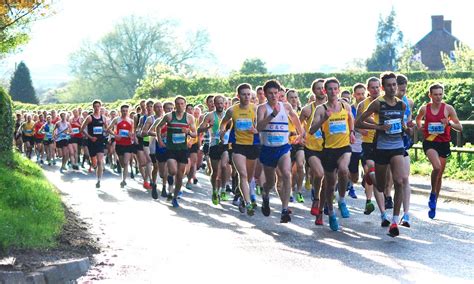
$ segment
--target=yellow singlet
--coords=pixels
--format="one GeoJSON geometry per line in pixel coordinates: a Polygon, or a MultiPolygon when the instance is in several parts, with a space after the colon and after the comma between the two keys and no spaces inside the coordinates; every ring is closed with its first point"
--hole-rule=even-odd
{"type": "Polygon", "coordinates": [[[313,135],[309,135],[309,130],[311,126],[314,116],[316,108],[316,106],[314,102],[311,105],[311,115],[307,118],[305,126],[305,130],[307,134],[306,137],[305,147],[313,151],[322,151],[323,149],[324,141],[322,135],[321,129],[318,129],[313,135]]]}
{"type": "Polygon", "coordinates": [[[230,142],[234,144],[241,145],[254,145],[254,133],[251,131],[252,127],[256,129],[256,114],[254,110],[254,104],[249,104],[247,109],[240,108],[240,104],[238,104],[233,107],[232,120],[232,131],[235,136],[231,135],[230,142]]]}
{"type": "Polygon", "coordinates": [[[350,132],[348,119],[349,115],[343,104],[341,102],[341,109],[339,112],[333,113],[330,116],[322,125],[322,130],[324,134],[324,148],[332,149],[336,149],[345,147],[350,145],[350,132]]]}

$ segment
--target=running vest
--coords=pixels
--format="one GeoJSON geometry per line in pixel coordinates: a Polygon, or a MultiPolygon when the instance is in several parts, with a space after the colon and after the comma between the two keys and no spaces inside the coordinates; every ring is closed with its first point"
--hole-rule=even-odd
{"type": "Polygon", "coordinates": [[[424,123],[423,132],[425,140],[429,141],[440,142],[450,142],[451,140],[450,129],[452,128],[448,125],[444,125],[441,120],[446,118],[445,113],[446,103],[441,103],[440,107],[436,115],[433,114],[431,108],[432,103],[428,103],[426,106],[426,111],[424,123]]]}
{"type": "Polygon", "coordinates": [[[233,107],[232,119],[233,125],[230,135],[229,142],[239,145],[255,145],[256,141],[254,133],[251,131],[252,127],[256,129],[256,116],[254,108],[254,104],[249,104],[247,109],[240,108],[240,104],[238,104],[233,107]]]}
{"type": "MultiPolygon", "coordinates": [[[[219,130],[222,119],[224,116],[220,117],[216,114],[218,113],[214,111],[213,113],[214,119],[214,123],[211,129],[209,129],[210,137],[210,141],[209,145],[212,146],[214,146],[220,143],[220,139],[219,130]]],[[[224,140],[223,143],[227,141],[228,143],[229,136],[229,132],[228,130],[224,136],[224,140]]]]}
{"type": "MultiPolygon", "coordinates": [[[[277,115],[273,118],[271,120],[260,133],[260,137],[262,145],[270,147],[275,147],[282,146],[288,144],[288,138],[289,134],[288,127],[288,115],[282,102],[278,102],[280,109],[277,115]]],[[[266,102],[265,106],[267,114],[270,115],[273,111],[272,107],[266,102]]]]}
{"type": "MultiPolygon", "coordinates": [[[[324,135],[324,148],[332,149],[336,149],[345,147],[350,145],[350,134],[349,123],[348,119],[349,115],[342,102],[340,111],[332,113],[326,121],[324,121],[321,128],[324,135]]],[[[323,107],[327,110],[327,105],[323,103],[323,107]]]]}
{"type": "MultiPolygon", "coordinates": [[[[188,142],[191,144],[189,145],[193,145],[197,143],[198,143],[199,139],[199,135],[197,135],[197,136],[193,138],[194,137],[188,136],[188,142]]],[[[194,120],[195,128],[198,129],[199,127],[199,120],[197,119],[194,120]]]]}
{"type": "MultiPolygon", "coordinates": [[[[362,151],[362,134],[357,131],[355,131],[355,137],[356,139],[354,144],[351,144],[351,151],[357,153],[361,153],[362,151]]],[[[356,116],[356,112],[357,110],[355,105],[351,105],[351,108],[354,119],[356,116]]]]}
{"type": "Polygon", "coordinates": [[[53,134],[54,124],[51,123],[51,124],[46,123],[43,129],[44,134],[45,132],[44,140],[47,141],[51,141],[53,138],[53,134]]]}
{"type": "Polygon", "coordinates": [[[187,150],[186,135],[184,130],[189,128],[187,120],[187,113],[184,111],[183,116],[180,120],[177,119],[175,110],[171,113],[172,117],[171,122],[168,122],[167,135],[167,149],[176,151],[179,150],[187,150]]]}
{"type": "Polygon", "coordinates": [[[57,136],[56,141],[66,140],[70,138],[69,134],[67,132],[69,126],[67,122],[63,122],[61,121],[56,125],[58,125],[56,129],[57,133],[57,136]]]}
{"type": "Polygon", "coordinates": [[[98,138],[96,142],[100,142],[104,141],[105,138],[104,133],[104,128],[105,122],[102,116],[101,115],[98,119],[93,116],[95,115],[91,115],[92,121],[88,124],[87,129],[89,135],[98,138]]]}
{"type": "Polygon", "coordinates": [[[404,148],[403,138],[403,131],[402,124],[404,112],[403,111],[403,102],[399,99],[395,97],[396,103],[394,106],[390,106],[384,99],[381,95],[378,99],[380,103],[379,118],[378,125],[384,125],[388,124],[392,127],[386,131],[376,130],[376,149],[384,149],[386,150],[404,148]]]}
{"type": "Polygon", "coordinates": [[[132,144],[132,140],[130,136],[130,132],[132,131],[132,125],[129,121],[125,119],[125,120],[120,117],[117,122],[115,134],[121,137],[120,139],[115,139],[115,143],[118,145],[124,146],[128,146],[132,144]]]}
{"type": "Polygon", "coordinates": [[[28,122],[30,123],[26,122],[23,124],[23,128],[22,130],[24,135],[30,137],[32,137],[34,133],[34,127],[35,123],[32,121],[28,122]]]}
{"type": "Polygon", "coordinates": [[[404,122],[406,123],[408,122],[408,118],[411,114],[411,111],[409,102],[406,95],[405,94],[402,98],[402,100],[405,104],[406,106],[404,115],[403,119],[404,117],[404,122]]]}
{"type": "Polygon", "coordinates": [[[39,131],[45,122],[41,122],[39,121],[35,123],[34,128],[34,136],[36,139],[40,139],[43,140],[45,136],[44,133],[40,133],[39,131]]]}
{"type": "Polygon", "coordinates": [[[79,117],[76,119],[73,118],[71,124],[71,131],[72,135],[70,135],[74,138],[82,138],[83,136],[83,135],[80,131],[81,124],[79,122],[80,118],[79,117]]]}
{"type": "Polygon", "coordinates": [[[311,108],[311,114],[307,119],[305,125],[306,138],[305,147],[313,151],[321,151],[323,150],[324,140],[323,138],[321,129],[319,129],[312,135],[309,134],[309,130],[313,121],[314,115],[317,107],[314,102],[310,104],[311,108]]]}
{"type": "MultiPolygon", "coordinates": [[[[288,139],[290,144],[295,144],[296,139],[298,135],[296,128],[291,119],[288,116],[288,125],[289,137],[288,139]]],[[[301,111],[297,111],[297,116],[299,117],[301,111]]]]}
{"type": "MultiPolygon", "coordinates": [[[[363,135],[362,138],[362,142],[365,143],[372,143],[374,142],[375,134],[376,133],[375,129],[366,129],[368,133],[367,135],[363,135]]],[[[370,97],[368,98],[367,98],[361,103],[363,103],[363,107],[362,112],[366,111],[368,107],[373,100],[372,101],[370,97]]],[[[372,117],[375,123],[378,124],[378,119],[379,115],[377,113],[373,113],[371,117],[372,117]]]]}

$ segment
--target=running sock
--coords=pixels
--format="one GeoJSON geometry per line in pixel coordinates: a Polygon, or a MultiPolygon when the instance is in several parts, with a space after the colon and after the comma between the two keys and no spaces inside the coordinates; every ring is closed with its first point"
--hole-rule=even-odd
{"type": "Polygon", "coordinates": [[[366,201],[366,205],[367,204],[371,202],[371,199],[367,199],[366,201]]]}
{"type": "Polygon", "coordinates": [[[341,203],[345,203],[345,198],[344,197],[340,197],[339,195],[339,202],[341,203]]]}
{"type": "Polygon", "coordinates": [[[167,180],[169,185],[172,186],[174,182],[173,176],[169,175],[168,174],[167,180]]]}
{"type": "Polygon", "coordinates": [[[397,224],[400,222],[400,219],[398,215],[394,215],[392,219],[392,223],[397,224]]]}
{"type": "Polygon", "coordinates": [[[249,185],[250,193],[250,195],[254,195],[256,192],[256,184],[254,179],[252,179],[249,185]]]}

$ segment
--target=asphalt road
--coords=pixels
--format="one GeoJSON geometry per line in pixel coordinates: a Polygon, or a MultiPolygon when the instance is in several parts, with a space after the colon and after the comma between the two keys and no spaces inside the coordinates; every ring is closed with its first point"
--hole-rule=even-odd
{"type": "Polygon", "coordinates": [[[278,198],[274,194],[271,199],[272,215],[264,218],[259,207],[254,217],[242,214],[229,201],[215,207],[210,201],[210,185],[206,176],[198,174],[199,183],[191,190],[186,190],[177,209],[164,199],[153,200],[150,194],[136,182],[130,180],[124,190],[119,187],[120,178],[109,171],[105,176],[100,189],[95,189],[95,176],[82,172],[71,172],[61,176],[58,169],[45,169],[45,174],[60,190],[64,201],[86,221],[91,224],[91,230],[105,250],[96,257],[96,265],[78,282],[135,283],[162,283],[166,281],[201,283],[263,283],[269,281],[276,283],[286,283],[302,281],[314,283],[329,281],[336,283],[344,281],[384,281],[379,283],[443,283],[474,282],[474,209],[472,205],[446,200],[439,200],[436,220],[430,220],[427,215],[427,196],[412,195],[411,212],[412,228],[401,227],[400,237],[394,238],[387,236],[387,228],[380,228],[380,216],[376,210],[369,216],[362,214],[365,200],[362,188],[356,187],[359,199],[347,199],[351,217],[343,220],[337,212],[341,230],[335,233],[329,229],[327,215],[323,227],[314,225],[314,217],[309,214],[310,199],[307,191],[305,204],[292,203],[292,223],[279,224],[281,206],[278,198]]]}

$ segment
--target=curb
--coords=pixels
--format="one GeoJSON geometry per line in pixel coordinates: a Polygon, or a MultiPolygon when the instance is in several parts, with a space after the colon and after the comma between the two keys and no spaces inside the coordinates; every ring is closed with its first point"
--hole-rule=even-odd
{"type": "Polygon", "coordinates": [[[52,265],[40,268],[36,272],[26,273],[26,274],[20,271],[10,271],[0,272],[0,284],[21,283],[32,283],[36,284],[57,283],[64,283],[76,280],[87,273],[90,267],[89,257],[80,259],[56,263],[52,265]]]}
{"type": "MultiPolygon", "coordinates": [[[[441,198],[446,199],[463,202],[470,203],[474,203],[474,200],[469,198],[458,196],[448,195],[444,194],[441,192],[439,196],[441,198]]],[[[416,194],[428,196],[430,195],[430,191],[426,190],[414,189],[412,187],[411,192],[414,194],[416,194]]]]}

